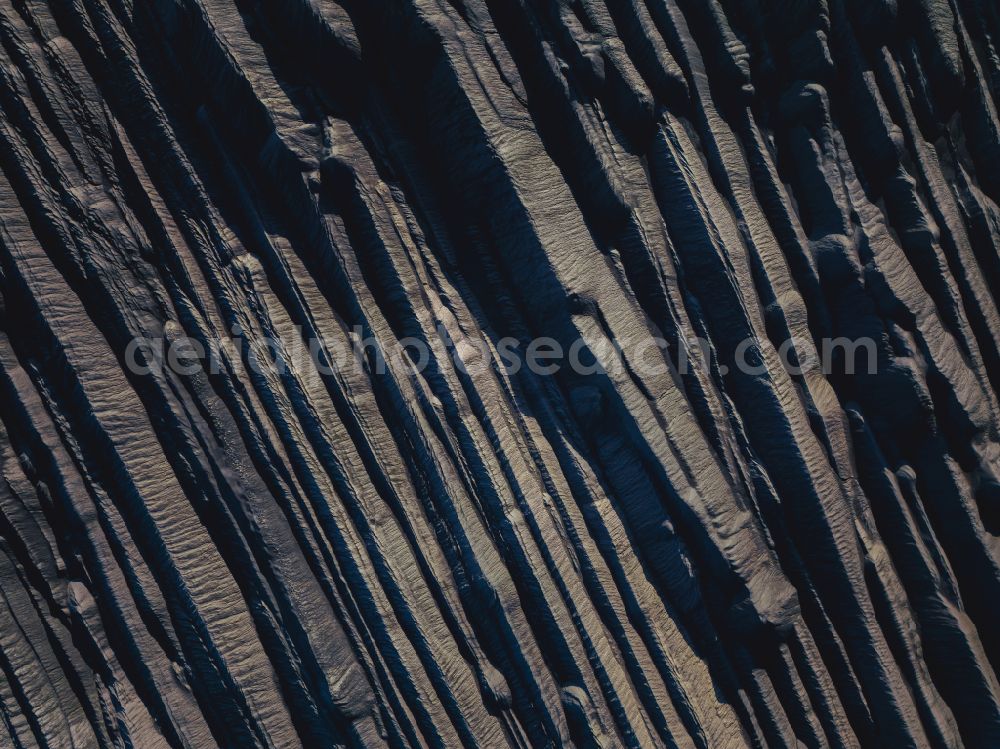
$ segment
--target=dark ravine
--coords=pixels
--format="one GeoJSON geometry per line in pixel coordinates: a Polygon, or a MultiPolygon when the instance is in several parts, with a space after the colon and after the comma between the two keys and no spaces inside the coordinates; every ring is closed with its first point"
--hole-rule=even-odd
{"type": "Polygon", "coordinates": [[[1000,747],[1000,6],[993,0],[0,0],[0,748],[509,747],[1000,747]],[[502,366],[501,340],[588,341],[583,358],[621,346],[620,366],[513,372],[502,366]],[[210,366],[135,368],[133,341],[231,343],[210,366]],[[851,373],[845,358],[791,372],[781,357],[810,362],[830,339],[873,340],[875,367],[851,373]],[[272,343],[318,342],[317,357],[279,368],[253,366],[272,343]],[[425,364],[376,354],[403,341],[427,344],[425,364]],[[660,337],[667,343],[653,372],[629,354],[660,337]],[[324,367],[362,338],[365,366],[324,367]],[[470,366],[485,341],[491,365],[470,366]]]}

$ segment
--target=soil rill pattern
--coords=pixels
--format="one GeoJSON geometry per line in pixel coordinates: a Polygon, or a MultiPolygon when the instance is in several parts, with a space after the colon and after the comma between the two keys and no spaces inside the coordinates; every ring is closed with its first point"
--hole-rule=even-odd
{"type": "Polygon", "coordinates": [[[971,747],[1000,747],[1000,51],[1000,5],[980,0],[0,0],[0,749],[283,749],[287,747],[678,747],[971,747]],[[504,367],[505,341],[527,350],[543,338],[576,355],[581,365],[548,372],[504,367]],[[181,367],[152,366],[135,341],[185,342],[219,354],[181,367]],[[827,341],[870,342],[863,368],[823,348],[827,341]],[[281,367],[251,366],[302,344],[311,354],[281,367]],[[363,341],[355,366],[330,366],[363,341]]]}

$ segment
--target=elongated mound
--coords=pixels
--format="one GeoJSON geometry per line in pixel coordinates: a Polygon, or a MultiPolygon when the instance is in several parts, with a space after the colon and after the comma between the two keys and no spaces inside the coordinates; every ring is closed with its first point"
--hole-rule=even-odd
{"type": "Polygon", "coordinates": [[[1000,6],[993,0],[0,0],[0,749],[380,747],[699,747],[1000,747],[1000,6]]]}

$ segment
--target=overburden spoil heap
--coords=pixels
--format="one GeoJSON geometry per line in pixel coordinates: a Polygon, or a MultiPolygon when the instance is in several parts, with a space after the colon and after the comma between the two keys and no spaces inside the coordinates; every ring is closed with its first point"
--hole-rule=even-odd
{"type": "Polygon", "coordinates": [[[0,0],[0,748],[555,747],[1000,747],[1000,723],[1000,4],[981,0],[0,0]],[[571,355],[550,368],[507,366],[508,343],[527,351],[538,339],[571,355]]]}

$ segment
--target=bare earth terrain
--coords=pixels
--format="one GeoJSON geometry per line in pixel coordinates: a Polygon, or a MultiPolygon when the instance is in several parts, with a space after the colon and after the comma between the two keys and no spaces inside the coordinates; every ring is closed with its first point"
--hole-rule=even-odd
{"type": "Polygon", "coordinates": [[[457,748],[1000,747],[1000,4],[993,0],[0,0],[0,749],[457,748]]]}

